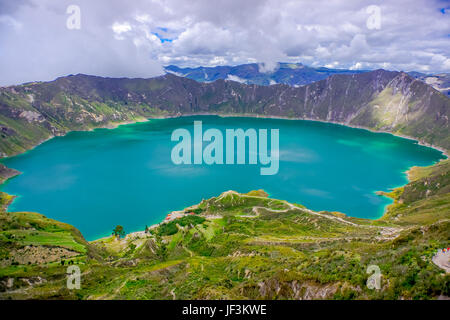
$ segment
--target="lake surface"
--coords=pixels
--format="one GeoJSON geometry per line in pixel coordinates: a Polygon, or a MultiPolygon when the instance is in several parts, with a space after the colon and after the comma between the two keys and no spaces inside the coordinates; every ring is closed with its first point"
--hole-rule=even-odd
{"type": "Polygon", "coordinates": [[[110,234],[115,225],[123,225],[127,233],[144,230],[145,226],[160,222],[170,211],[182,209],[228,190],[233,190],[244,193],[255,189],[265,189],[272,197],[302,204],[313,210],[341,211],[350,216],[374,219],[381,216],[386,205],[392,203],[388,198],[377,196],[374,192],[400,186],[407,182],[405,171],[413,165],[421,166],[430,165],[444,157],[441,152],[392,135],[313,121],[245,118],[223,118],[215,116],[194,116],[171,119],[160,119],[147,122],[121,126],[115,129],[99,129],[89,132],[72,132],[63,137],[56,137],[21,155],[3,160],[4,164],[24,173],[5,183],[0,190],[19,196],[10,207],[8,211],[35,211],[57,220],[71,224],[79,228],[88,241],[110,234]],[[260,176],[260,165],[174,165],[171,160],[171,150],[177,143],[171,141],[172,131],[178,128],[185,128],[192,132],[194,120],[202,120],[204,131],[209,128],[225,129],[248,128],[279,129],[280,158],[278,175],[260,176]]]}

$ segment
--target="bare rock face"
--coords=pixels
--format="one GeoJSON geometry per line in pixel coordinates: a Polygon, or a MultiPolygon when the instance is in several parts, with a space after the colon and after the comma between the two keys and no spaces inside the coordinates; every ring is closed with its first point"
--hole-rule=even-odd
{"type": "Polygon", "coordinates": [[[288,299],[305,300],[332,299],[337,292],[339,288],[338,284],[333,283],[324,285],[311,282],[300,282],[296,280],[285,282],[281,282],[276,279],[270,279],[257,283],[259,296],[258,298],[267,299],[283,298],[288,299]]]}
{"type": "Polygon", "coordinates": [[[5,165],[0,163],[0,182],[7,179],[11,178],[19,174],[20,174],[20,172],[16,170],[6,167],[5,165]]]}
{"type": "Polygon", "coordinates": [[[41,122],[45,121],[45,119],[40,113],[33,111],[24,111],[20,113],[19,117],[24,118],[29,122],[41,122]]]}

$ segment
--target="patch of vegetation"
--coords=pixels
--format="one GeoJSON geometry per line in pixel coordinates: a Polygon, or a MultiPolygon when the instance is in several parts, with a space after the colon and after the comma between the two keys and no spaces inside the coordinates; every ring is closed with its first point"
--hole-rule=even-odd
{"type": "Polygon", "coordinates": [[[205,218],[198,216],[194,215],[190,215],[192,216],[185,216],[181,218],[176,219],[161,225],[156,232],[158,235],[162,236],[173,235],[177,233],[179,229],[178,229],[177,225],[181,226],[182,227],[190,225],[196,226],[195,225],[203,223],[205,220],[205,218]]]}

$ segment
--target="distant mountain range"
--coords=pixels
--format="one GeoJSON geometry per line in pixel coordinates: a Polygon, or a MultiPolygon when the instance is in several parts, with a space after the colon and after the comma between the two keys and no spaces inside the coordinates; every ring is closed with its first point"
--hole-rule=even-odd
{"type": "MultiPolygon", "coordinates": [[[[279,63],[276,69],[269,72],[260,71],[264,69],[258,64],[254,63],[252,64],[245,64],[233,66],[200,67],[192,68],[182,68],[172,65],[165,67],[166,72],[174,73],[179,76],[185,77],[202,82],[211,82],[219,79],[236,81],[248,84],[267,85],[278,84],[280,83],[295,86],[305,85],[317,81],[325,79],[330,76],[336,74],[357,74],[369,71],[367,70],[332,69],[324,67],[320,67],[316,68],[307,66],[300,63],[279,63]]],[[[446,95],[450,95],[450,73],[428,74],[413,71],[408,74],[432,86],[446,95]]]]}
{"type": "Polygon", "coordinates": [[[355,74],[336,74],[319,81],[298,87],[281,84],[268,86],[250,85],[220,79],[206,84],[171,74],[149,79],[107,78],[79,74],[59,78],[50,82],[40,82],[0,88],[0,151],[3,156],[20,153],[55,135],[62,135],[72,130],[87,130],[92,128],[109,126],[119,123],[143,120],[147,118],[196,114],[211,114],[265,116],[272,116],[333,122],[414,137],[425,143],[432,144],[450,150],[449,122],[450,114],[450,99],[428,85],[402,72],[380,70],[355,74]]]}
{"type": "Polygon", "coordinates": [[[409,72],[409,75],[426,83],[430,85],[447,96],[450,96],[450,73],[428,74],[426,74],[418,72],[409,72]]]}
{"type": "Polygon", "coordinates": [[[353,74],[366,72],[362,70],[331,69],[323,67],[317,68],[307,66],[300,63],[278,63],[277,67],[271,71],[265,71],[263,66],[255,63],[232,66],[200,67],[194,68],[182,68],[172,65],[165,67],[166,72],[174,73],[179,76],[186,77],[201,82],[211,82],[219,79],[236,81],[241,83],[262,85],[283,84],[287,84],[293,86],[303,85],[324,79],[335,74],[353,74]]]}

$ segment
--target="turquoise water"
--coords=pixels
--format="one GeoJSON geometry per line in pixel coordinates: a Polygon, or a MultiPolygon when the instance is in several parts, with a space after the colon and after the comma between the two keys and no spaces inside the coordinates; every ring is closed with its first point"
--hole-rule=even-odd
{"type": "Polygon", "coordinates": [[[242,193],[257,189],[264,189],[273,197],[303,204],[313,210],[341,211],[351,216],[375,219],[381,216],[386,205],[390,203],[389,199],[375,195],[375,191],[397,187],[407,182],[404,172],[413,165],[429,165],[444,157],[440,151],[418,145],[414,141],[396,137],[392,135],[319,122],[246,118],[223,118],[215,116],[197,116],[172,119],[160,119],[142,123],[121,126],[113,130],[99,129],[89,132],[72,132],[63,137],[56,137],[21,155],[3,160],[4,164],[24,173],[8,181],[1,190],[19,196],[10,207],[9,211],[37,211],[49,217],[77,226],[89,241],[110,234],[115,225],[122,224],[127,232],[143,230],[145,226],[160,222],[169,211],[178,210],[231,189],[242,193]],[[203,121],[203,131],[211,127],[220,129],[255,128],[279,129],[280,159],[278,174],[271,176],[260,176],[260,165],[174,165],[171,161],[171,149],[177,143],[170,140],[172,130],[185,127],[192,132],[194,119],[203,121]]]}

